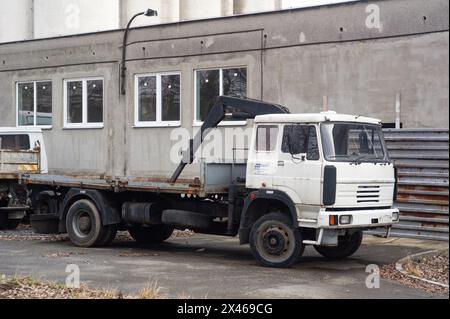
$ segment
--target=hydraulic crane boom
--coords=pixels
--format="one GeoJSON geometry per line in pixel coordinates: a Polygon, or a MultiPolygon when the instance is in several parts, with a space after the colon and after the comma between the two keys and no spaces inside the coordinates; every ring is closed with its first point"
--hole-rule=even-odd
{"type": "Polygon", "coordinates": [[[255,118],[256,116],[268,114],[286,114],[290,113],[289,109],[283,106],[252,99],[246,99],[223,96],[219,96],[211,110],[208,114],[200,130],[193,139],[190,140],[189,149],[184,152],[181,162],[170,179],[170,183],[175,183],[187,164],[192,164],[194,160],[194,155],[202,143],[208,133],[208,129],[215,128],[220,122],[226,118],[239,119],[245,120],[255,118]]]}

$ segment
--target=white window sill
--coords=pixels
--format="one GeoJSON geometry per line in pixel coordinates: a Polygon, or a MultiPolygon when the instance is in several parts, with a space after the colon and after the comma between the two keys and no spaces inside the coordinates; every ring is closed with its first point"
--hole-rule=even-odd
{"type": "Polygon", "coordinates": [[[104,125],[103,124],[89,125],[83,124],[85,125],[67,125],[62,128],[65,130],[73,130],[90,129],[103,129],[104,127],[104,125]]]}
{"type": "MultiPolygon", "coordinates": [[[[223,122],[219,123],[218,127],[222,127],[239,126],[246,126],[248,123],[248,121],[221,121],[223,122]]],[[[203,122],[199,122],[197,121],[193,123],[193,127],[201,127],[203,124],[203,122]]]]}
{"type": "Polygon", "coordinates": [[[140,123],[134,123],[136,124],[132,127],[135,128],[158,128],[177,127],[181,127],[181,122],[142,122],[140,123]]]}

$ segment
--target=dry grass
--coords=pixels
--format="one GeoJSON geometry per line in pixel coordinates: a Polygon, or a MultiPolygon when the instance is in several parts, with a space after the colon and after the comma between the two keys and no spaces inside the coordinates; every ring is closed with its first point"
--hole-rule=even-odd
{"type": "Polygon", "coordinates": [[[116,290],[101,290],[91,289],[84,285],[79,288],[68,288],[62,285],[53,283],[39,281],[31,277],[22,277],[16,276],[12,278],[7,278],[3,275],[0,279],[0,299],[163,299],[164,297],[160,292],[156,282],[147,284],[144,288],[140,290],[138,295],[124,294],[116,290]]]}
{"type": "Polygon", "coordinates": [[[421,277],[422,275],[422,274],[419,269],[418,269],[416,264],[411,260],[408,260],[403,266],[406,272],[412,275],[417,277],[421,277]]]}
{"type": "Polygon", "coordinates": [[[157,282],[152,283],[149,283],[143,288],[139,291],[139,296],[138,294],[139,299],[161,299],[160,289],[158,286],[157,282]]]}

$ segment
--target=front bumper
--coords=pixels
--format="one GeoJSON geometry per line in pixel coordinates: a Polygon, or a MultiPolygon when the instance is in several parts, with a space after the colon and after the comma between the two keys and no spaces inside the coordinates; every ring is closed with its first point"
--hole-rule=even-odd
{"type": "Polygon", "coordinates": [[[334,229],[357,228],[371,228],[388,227],[398,223],[399,210],[397,208],[381,209],[374,208],[372,209],[357,210],[329,211],[324,208],[320,210],[317,222],[318,228],[334,229]],[[351,224],[340,224],[339,222],[342,216],[351,216],[351,224]],[[334,216],[334,220],[338,223],[335,225],[330,225],[330,220],[330,216],[334,216]],[[394,219],[396,215],[398,219],[394,219]]]}

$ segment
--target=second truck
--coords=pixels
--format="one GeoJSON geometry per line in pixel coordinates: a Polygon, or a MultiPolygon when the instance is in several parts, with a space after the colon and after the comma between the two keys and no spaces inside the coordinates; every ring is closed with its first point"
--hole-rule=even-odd
{"type": "Polygon", "coordinates": [[[141,179],[123,177],[119,179],[96,178],[43,174],[22,174],[19,181],[28,189],[33,213],[30,219],[35,231],[47,233],[68,233],[72,244],[82,247],[103,246],[114,240],[117,230],[127,230],[137,242],[157,244],[169,238],[175,229],[190,229],[200,233],[239,237],[241,244],[250,244],[252,254],[262,265],[272,267],[290,267],[298,261],[307,245],[312,245],[324,257],[336,259],[352,256],[361,245],[364,229],[385,228],[387,235],[391,226],[399,220],[399,211],[394,206],[396,183],[394,164],[390,160],[379,120],[365,117],[339,114],[332,112],[313,114],[290,114],[289,110],[282,106],[249,99],[240,99],[222,96],[218,100],[205,120],[199,132],[184,152],[182,161],[170,179],[146,177],[141,179]],[[246,163],[230,162],[211,163],[202,162],[198,178],[190,180],[179,179],[184,167],[194,162],[196,152],[210,130],[214,129],[226,118],[253,120],[253,128],[246,163]]]}

